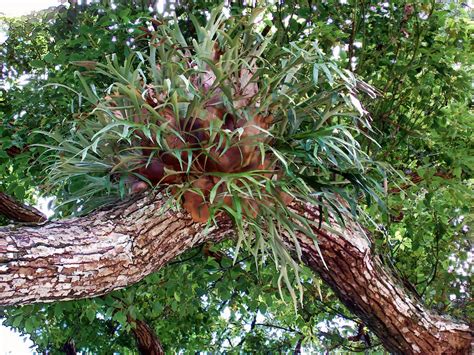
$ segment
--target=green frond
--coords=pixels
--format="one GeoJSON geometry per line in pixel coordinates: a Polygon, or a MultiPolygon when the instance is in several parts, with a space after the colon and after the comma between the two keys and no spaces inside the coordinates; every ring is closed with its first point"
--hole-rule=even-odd
{"type": "Polygon", "coordinates": [[[370,121],[358,99],[362,87],[367,95],[374,96],[375,90],[359,81],[351,72],[338,68],[313,44],[292,43],[286,49],[272,45],[271,34],[264,36],[252,21],[265,10],[257,9],[248,16],[226,19],[216,7],[204,27],[193,17],[197,38],[185,38],[174,20],[157,27],[149,43],[149,53],[136,52],[120,64],[116,56],[110,56],[104,64],[95,62],[93,72],[114,82],[103,94],[77,72],[89,109],[67,134],[46,133],[58,143],[54,146],[43,146],[48,159],[47,184],[52,188],[62,187],[65,193],[63,202],[83,211],[117,197],[123,197],[132,192],[139,183],[164,187],[170,196],[170,206],[183,205],[196,220],[206,220],[209,228],[223,212],[232,218],[237,234],[236,255],[242,246],[251,251],[257,262],[271,256],[280,274],[277,286],[288,290],[296,305],[298,297],[294,286],[301,293],[299,278],[299,258],[301,254],[296,233],[305,233],[318,243],[313,231],[333,217],[342,225],[348,215],[358,218],[364,216],[359,207],[361,198],[383,205],[379,181],[385,170],[362,150],[358,140],[368,138],[371,131],[370,121]],[[298,215],[289,207],[291,201],[319,206],[321,221],[312,221],[298,215]],[[289,253],[288,242],[293,244],[296,258],[289,253]]]}

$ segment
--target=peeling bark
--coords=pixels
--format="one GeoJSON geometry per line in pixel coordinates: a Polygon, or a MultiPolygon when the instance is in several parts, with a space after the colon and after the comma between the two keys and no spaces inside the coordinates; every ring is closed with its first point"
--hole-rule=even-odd
{"type": "MultiPolygon", "coordinates": [[[[35,227],[0,227],[0,305],[14,305],[94,297],[133,284],[161,267],[181,253],[203,242],[217,242],[232,236],[232,225],[228,219],[222,218],[217,226],[207,233],[203,232],[203,224],[194,223],[187,213],[161,209],[166,199],[160,194],[124,202],[112,209],[98,211],[85,217],[50,223],[35,227]]],[[[468,326],[430,312],[418,301],[411,297],[371,250],[369,241],[362,230],[350,222],[344,231],[335,224],[330,228],[314,229],[328,269],[324,267],[312,239],[300,234],[299,240],[303,253],[303,259],[309,267],[321,276],[350,310],[359,316],[370,329],[377,335],[388,350],[395,353],[410,354],[414,353],[431,354],[445,353],[456,354],[468,354],[471,348],[472,334],[468,326]]],[[[317,210],[311,206],[295,206],[295,210],[317,220],[318,216],[317,210]]]]}

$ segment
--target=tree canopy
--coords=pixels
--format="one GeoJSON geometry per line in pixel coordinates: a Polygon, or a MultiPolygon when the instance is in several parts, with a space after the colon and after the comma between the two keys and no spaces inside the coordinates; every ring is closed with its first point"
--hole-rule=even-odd
{"type": "MultiPolygon", "coordinates": [[[[1,308],[3,323],[29,335],[40,352],[147,353],[140,347],[143,334],[155,334],[166,352],[221,352],[380,351],[390,345],[359,313],[351,313],[350,299],[361,296],[355,286],[353,296],[336,291],[335,279],[319,277],[312,271],[331,267],[331,257],[320,228],[335,236],[345,224],[350,233],[355,220],[378,263],[395,274],[394,280],[427,308],[469,323],[473,314],[469,291],[473,253],[469,237],[472,218],[472,58],[471,20],[467,5],[423,0],[382,2],[342,1],[225,2],[195,1],[166,2],[164,13],[156,12],[154,1],[74,2],[24,18],[0,18],[5,37],[0,54],[1,71],[0,112],[0,199],[33,205],[39,196],[54,197],[55,218],[94,218],[96,210],[158,192],[167,198],[157,215],[168,209],[182,208],[196,222],[205,223],[210,234],[230,217],[237,238],[222,241],[220,236],[188,250],[136,284],[97,297],[1,308]],[[301,233],[315,244],[301,248],[301,233]],[[301,210],[295,203],[314,206],[315,212],[301,210]],[[328,265],[318,251],[318,241],[328,256],[328,265]],[[314,246],[318,261],[307,254],[314,246]]],[[[4,226],[14,219],[10,207],[1,209],[4,226]]],[[[150,241],[166,239],[160,232],[151,231],[150,241]]]]}

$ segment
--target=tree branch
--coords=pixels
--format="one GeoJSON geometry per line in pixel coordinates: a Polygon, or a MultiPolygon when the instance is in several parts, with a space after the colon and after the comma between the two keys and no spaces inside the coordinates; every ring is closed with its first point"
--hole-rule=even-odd
{"type": "Polygon", "coordinates": [[[101,210],[84,217],[49,223],[35,227],[0,227],[0,305],[14,305],[95,297],[137,282],[169,262],[183,252],[205,241],[218,242],[232,233],[231,221],[223,221],[219,227],[212,230],[210,234],[203,233],[204,226],[193,222],[189,215],[168,210],[159,212],[166,201],[162,194],[157,194],[138,199],[129,200],[109,210],[101,210]]]}
{"type": "Polygon", "coordinates": [[[154,331],[148,324],[141,320],[136,320],[129,316],[128,317],[128,322],[133,325],[132,331],[136,341],[138,350],[141,355],[161,355],[165,354],[161,343],[156,335],[154,331]]]}
{"type": "MultiPolygon", "coordinates": [[[[0,227],[0,305],[13,305],[95,297],[135,283],[163,266],[186,250],[205,242],[218,242],[232,235],[232,223],[222,215],[217,226],[205,234],[203,224],[194,223],[186,212],[162,211],[165,200],[162,194],[158,193],[124,202],[111,209],[98,211],[85,217],[50,223],[35,227],[0,227]]],[[[344,230],[333,221],[330,229],[324,223],[322,229],[314,229],[320,249],[328,268],[324,266],[313,239],[303,235],[298,236],[304,262],[332,288],[341,301],[377,335],[388,350],[395,353],[468,353],[473,338],[468,326],[432,313],[417,300],[411,297],[392,274],[372,252],[370,243],[363,230],[349,220],[344,230]]],[[[318,208],[312,206],[295,204],[291,206],[298,213],[314,220],[319,220],[318,208]]],[[[294,248],[293,244],[286,239],[287,247],[294,248]]]]}
{"type": "Polygon", "coordinates": [[[61,349],[66,355],[76,355],[77,353],[75,343],[73,339],[68,339],[61,349]]]}
{"type": "MultiPolygon", "coordinates": [[[[339,299],[349,310],[355,314],[379,337],[385,348],[394,353],[468,353],[473,336],[469,326],[440,316],[431,312],[418,300],[411,296],[402,285],[383,264],[378,256],[374,255],[366,232],[354,223],[348,223],[344,231],[333,222],[331,227],[336,233],[330,232],[327,228],[316,231],[320,248],[327,266],[326,269],[316,250],[314,241],[305,236],[300,236],[299,240],[305,263],[314,271],[332,288],[339,299]]],[[[299,213],[316,220],[319,216],[317,209],[311,206],[299,207],[299,213]]]]}
{"type": "Polygon", "coordinates": [[[11,197],[1,192],[0,193],[0,214],[3,215],[9,219],[17,222],[38,223],[44,222],[48,219],[43,213],[36,209],[32,207],[22,204],[11,197]]]}

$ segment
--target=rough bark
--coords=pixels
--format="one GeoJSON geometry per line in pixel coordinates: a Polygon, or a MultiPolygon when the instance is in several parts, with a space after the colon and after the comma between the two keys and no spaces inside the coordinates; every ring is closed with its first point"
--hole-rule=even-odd
{"type": "MultiPolygon", "coordinates": [[[[299,241],[302,248],[304,261],[314,271],[334,290],[340,301],[362,320],[381,340],[385,348],[393,353],[408,354],[418,353],[425,354],[468,354],[471,348],[472,332],[468,325],[459,323],[431,312],[409,294],[372,251],[369,240],[364,231],[355,224],[349,225],[343,230],[332,224],[336,233],[323,229],[315,231],[318,237],[318,244],[327,265],[327,269],[318,255],[313,241],[305,236],[300,236],[299,241]]],[[[318,218],[318,212],[309,205],[299,210],[310,218],[318,218]]]]}
{"type": "Polygon", "coordinates": [[[224,221],[209,234],[203,232],[203,225],[194,223],[188,215],[181,212],[163,211],[162,207],[165,202],[161,194],[155,197],[128,201],[112,209],[98,211],[86,217],[82,217],[30,227],[8,227],[0,228],[0,305],[13,305],[94,297],[133,284],[161,267],[181,253],[208,240],[219,241],[232,233],[231,221],[224,221]]]}
{"type": "MultiPolygon", "coordinates": [[[[0,228],[0,305],[13,305],[93,297],[133,284],[164,265],[181,253],[202,242],[217,242],[232,235],[232,224],[225,218],[219,221],[219,226],[205,234],[202,224],[194,223],[186,213],[160,209],[165,201],[162,195],[151,196],[126,202],[112,209],[99,211],[85,217],[50,223],[36,227],[10,227],[0,228]]],[[[473,336],[468,326],[430,312],[420,302],[413,299],[371,251],[370,243],[361,229],[350,223],[343,231],[335,224],[315,231],[327,268],[322,263],[313,240],[303,235],[299,236],[304,261],[331,286],[342,302],[353,312],[377,335],[388,350],[395,353],[460,353],[469,353],[473,336]]],[[[310,206],[293,206],[300,213],[317,220],[317,211],[310,206]]]]}

